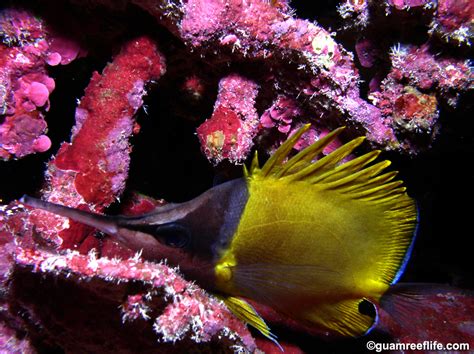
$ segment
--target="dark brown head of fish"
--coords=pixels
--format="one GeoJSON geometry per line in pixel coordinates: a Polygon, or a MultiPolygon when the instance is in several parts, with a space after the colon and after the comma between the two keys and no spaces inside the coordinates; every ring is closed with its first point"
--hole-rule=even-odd
{"type": "Polygon", "coordinates": [[[214,187],[189,202],[177,204],[168,204],[143,215],[135,216],[112,216],[96,214],[51,203],[25,196],[20,200],[24,204],[70,218],[78,222],[94,227],[110,236],[131,249],[142,253],[143,258],[150,261],[159,261],[166,259],[171,266],[179,266],[181,271],[191,279],[195,280],[208,289],[212,289],[214,282],[214,266],[222,251],[227,248],[236,229],[248,198],[247,188],[244,179],[236,179],[214,187]]]}

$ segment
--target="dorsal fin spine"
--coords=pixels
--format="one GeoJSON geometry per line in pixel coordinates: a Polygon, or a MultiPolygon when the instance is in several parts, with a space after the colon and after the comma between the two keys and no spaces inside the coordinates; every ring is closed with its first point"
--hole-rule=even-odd
{"type": "Polygon", "coordinates": [[[350,141],[329,154],[314,162],[312,160],[343,131],[344,127],[336,129],[297,154],[285,162],[288,155],[302,135],[310,128],[308,123],[290,137],[260,169],[259,165],[258,156],[256,152],[248,170],[244,169],[244,173],[247,178],[268,178],[277,179],[285,184],[297,181],[303,181],[313,185],[318,184],[321,188],[338,190],[342,193],[350,195],[351,198],[372,201],[376,200],[386,204],[405,192],[405,187],[401,187],[402,181],[389,183],[397,174],[396,170],[379,175],[382,171],[390,165],[390,161],[385,160],[368,167],[364,167],[380,156],[380,150],[375,150],[341,164],[339,163],[364,141],[365,137],[360,137],[350,141]]]}
{"type": "Polygon", "coordinates": [[[289,170],[302,161],[311,161],[325,149],[331,142],[335,140],[338,135],[346,128],[344,127],[340,127],[329,133],[325,136],[317,141],[307,148],[301,151],[293,157],[285,164],[283,166],[281,170],[275,173],[275,177],[278,178],[285,175],[289,170]]]}
{"type": "MultiPolygon", "coordinates": [[[[400,194],[402,194],[406,192],[406,187],[401,187],[391,191],[382,197],[384,203],[386,203],[392,201],[392,200],[400,197],[400,194]]],[[[364,200],[369,201],[377,200],[381,199],[381,195],[374,195],[367,197],[363,198],[364,200]]]]}
{"type": "Polygon", "coordinates": [[[275,154],[273,154],[265,164],[261,170],[262,177],[267,177],[273,169],[277,165],[281,164],[288,154],[293,148],[295,144],[304,133],[310,128],[310,124],[306,124],[301,128],[294,134],[284,143],[279,147],[275,154]]]}
{"type": "Polygon", "coordinates": [[[351,173],[358,170],[367,165],[374,160],[380,155],[380,150],[374,150],[345,163],[336,167],[334,171],[334,174],[340,173],[342,172],[348,174],[346,173],[351,173]]]}
{"type": "Polygon", "coordinates": [[[388,192],[399,186],[403,184],[403,181],[398,180],[400,181],[395,181],[390,183],[384,184],[380,186],[370,189],[359,192],[354,193],[350,194],[355,198],[364,198],[369,196],[374,193],[376,193],[380,191],[385,190],[388,192]]]}
{"type": "Polygon", "coordinates": [[[254,175],[260,173],[260,170],[258,156],[258,151],[255,151],[254,156],[251,163],[250,170],[250,175],[254,175]]]}
{"type": "Polygon", "coordinates": [[[335,165],[347,156],[358,146],[365,140],[365,137],[359,137],[345,144],[334,151],[315,162],[304,168],[298,172],[282,178],[288,182],[300,180],[306,178],[316,171],[320,170],[325,167],[335,165]]]}
{"type": "MultiPolygon", "coordinates": [[[[337,188],[349,183],[353,182],[358,179],[367,180],[376,175],[391,164],[389,160],[385,160],[357,172],[349,175],[343,178],[336,180],[332,182],[326,183],[323,182],[326,188],[337,188]]],[[[312,184],[314,182],[311,180],[312,184]]]]}
{"type": "Polygon", "coordinates": [[[354,172],[359,170],[377,158],[380,153],[380,151],[375,150],[352,160],[341,165],[335,167],[334,170],[330,170],[320,175],[314,176],[311,180],[312,183],[325,183],[335,181],[340,179],[354,172]]]}
{"type": "Polygon", "coordinates": [[[348,192],[352,192],[356,193],[360,190],[361,191],[368,189],[371,185],[378,186],[393,180],[398,173],[397,171],[391,171],[386,173],[379,176],[373,178],[366,182],[359,185],[355,185],[348,187],[346,187],[345,191],[348,192]]]}
{"type": "Polygon", "coordinates": [[[249,176],[249,172],[245,164],[243,164],[243,174],[244,178],[248,178],[249,176]]]}

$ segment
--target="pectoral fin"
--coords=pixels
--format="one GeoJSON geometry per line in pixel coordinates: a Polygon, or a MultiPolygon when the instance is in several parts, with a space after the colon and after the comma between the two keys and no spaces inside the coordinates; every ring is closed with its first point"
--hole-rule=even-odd
{"type": "Polygon", "coordinates": [[[249,303],[242,299],[235,297],[228,297],[218,296],[226,305],[233,314],[238,318],[244,322],[252,326],[258,330],[266,337],[272,341],[283,351],[283,350],[277,340],[277,337],[273,334],[268,326],[263,319],[249,303]]]}

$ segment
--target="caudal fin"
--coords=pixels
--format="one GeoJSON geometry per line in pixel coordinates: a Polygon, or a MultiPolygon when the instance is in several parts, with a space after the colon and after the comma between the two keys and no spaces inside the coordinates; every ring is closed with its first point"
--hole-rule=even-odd
{"type": "Polygon", "coordinates": [[[468,343],[473,350],[474,346],[474,292],[453,287],[437,284],[402,284],[393,285],[380,301],[378,329],[388,333],[402,343],[407,342],[415,342],[420,343],[427,341],[442,343],[468,343]]]}

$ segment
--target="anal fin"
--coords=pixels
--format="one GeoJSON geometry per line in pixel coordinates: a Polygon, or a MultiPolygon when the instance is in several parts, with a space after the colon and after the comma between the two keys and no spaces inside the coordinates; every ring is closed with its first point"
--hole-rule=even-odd
{"type": "Polygon", "coordinates": [[[331,330],[344,336],[351,336],[355,337],[363,335],[369,331],[373,327],[377,320],[376,318],[363,314],[359,310],[359,304],[366,300],[362,299],[352,299],[348,300],[344,300],[336,303],[320,305],[310,310],[305,317],[305,319],[315,324],[331,330]]]}

